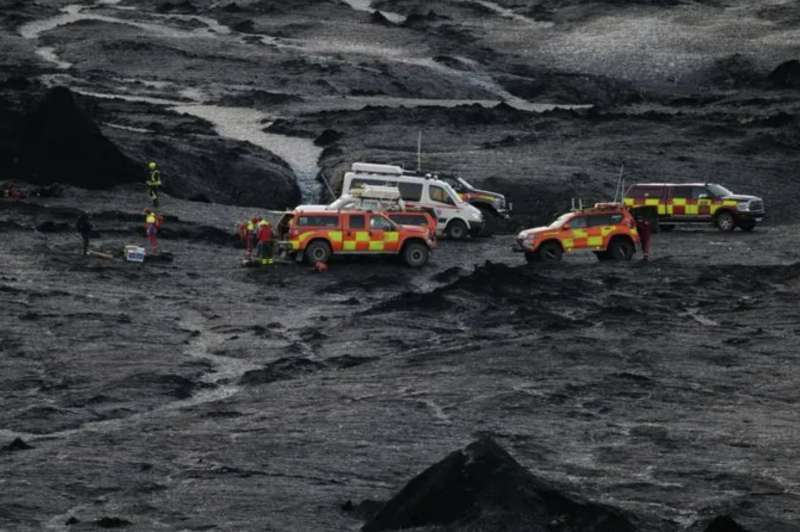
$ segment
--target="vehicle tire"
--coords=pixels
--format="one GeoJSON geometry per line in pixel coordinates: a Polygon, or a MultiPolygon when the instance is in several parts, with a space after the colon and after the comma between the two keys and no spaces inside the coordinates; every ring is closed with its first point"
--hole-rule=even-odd
{"type": "Polygon", "coordinates": [[[670,232],[674,230],[676,226],[672,224],[660,224],[660,230],[666,232],[670,232]]]}
{"type": "Polygon", "coordinates": [[[525,258],[527,262],[527,263],[531,264],[535,263],[539,261],[539,257],[537,253],[526,252],[525,254],[525,258]]]}
{"type": "Polygon", "coordinates": [[[742,222],[736,225],[741,228],[742,231],[750,232],[753,231],[756,226],[756,223],[752,221],[745,221],[747,222],[742,222]]]}
{"type": "Polygon", "coordinates": [[[634,244],[627,239],[618,237],[611,241],[607,251],[609,259],[614,260],[631,260],[635,252],[634,244]]]}
{"type": "Polygon", "coordinates": [[[420,242],[409,242],[403,249],[403,259],[407,265],[413,268],[419,268],[427,264],[430,254],[429,248],[424,244],[420,242]]]}
{"type": "Polygon", "coordinates": [[[733,230],[736,226],[734,216],[730,212],[726,211],[718,212],[714,220],[716,225],[720,231],[729,232],[733,230]]]}
{"type": "Polygon", "coordinates": [[[445,232],[446,236],[450,239],[455,240],[461,240],[465,239],[468,235],[468,230],[467,226],[463,221],[459,220],[452,220],[447,226],[445,232]]]}
{"type": "Polygon", "coordinates": [[[538,256],[542,261],[551,262],[556,262],[562,259],[563,250],[559,244],[550,240],[549,242],[544,242],[539,248],[537,252],[538,256]]]}
{"type": "Polygon", "coordinates": [[[304,255],[307,262],[312,265],[318,262],[327,263],[331,257],[332,251],[330,245],[323,240],[315,240],[308,245],[305,250],[304,255]]]}
{"type": "Polygon", "coordinates": [[[489,207],[485,205],[475,205],[482,213],[484,224],[479,235],[482,237],[489,237],[493,235],[496,229],[498,215],[489,207]]]}

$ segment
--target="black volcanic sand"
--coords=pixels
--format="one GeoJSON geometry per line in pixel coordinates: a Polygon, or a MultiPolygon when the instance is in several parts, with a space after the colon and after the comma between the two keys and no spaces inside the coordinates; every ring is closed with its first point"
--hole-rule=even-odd
{"type": "MultiPolygon", "coordinates": [[[[175,261],[141,266],[79,255],[80,239],[67,229],[80,207],[90,209],[100,236],[92,246],[112,253],[129,243],[144,243],[137,194],[120,191],[93,193],[67,188],[63,197],[0,205],[0,225],[5,243],[0,278],[2,387],[1,460],[4,473],[2,528],[39,531],[47,523],[131,523],[129,529],[184,528],[344,530],[363,526],[381,506],[363,500],[389,500],[415,475],[478,437],[491,436],[526,470],[572,500],[588,501],[621,511],[638,530],[701,531],[722,515],[746,530],[800,531],[795,392],[800,381],[795,345],[800,254],[796,226],[763,227],[750,234],[686,229],[657,235],[652,263],[600,264],[590,255],[575,255],[554,267],[527,267],[503,237],[442,245],[430,266],[417,272],[388,260],[335,261],[326,275],[312,274],[307,265],[281,264],[268,271],[241,269],[235,241],[222,238],[249,210],[166,198],[168,217],[161,246],[175,261]],[[367,512],[342,511],[348,501],[367,512]]],[[[501,517],[480,530],[498,530],[501,517]]]]}
{"type": "MultiPolygon", "coordinates": [[[[640,531],[783,532],[800,530],[796,391],[800,234],[794,202],[798,161],[797,27],[800,11],[797,3],[543,0],[527,4],[498,0],[514,17],[480,3],[407,0],[374,5],[409,16],[401,25],[334,1],[142,1],[134,11],[100,4],[92,13],[154,26],[94,20],[53,29],[34,42],[18,35],[19,24],[55,15],[67,2],[0,1],[0,180],[17,177],[28,192],[61,164],[71,183],[105,189],[64,188],[63,196],[0,204],[0,402],[0,529],[356,530],[370,521],[415,475],[478,438],[491,437],[519,464],[513,479],[527,487],[532,476],[568,499],[612,508],[640,531]],[[449,170],[510,196],[520,214],[507,228],[548,221],[575,197],[608,199],[624,160],[627,180],[717,180],[740,192],[764,196],[772,223],[749,234],[700,228],[656,235],[652,263],[600,264],[590,255],[569,257],[557,266],[526,267],[506,237],[443,244],[422,272],[381,260],[336,261],[327,274],[314,275],[306,265],[280,264],[269,270],[241,269],[233,225],[260,209],[220,205],[234,203],[283,208],[300,200],[289,165],[263,149],[219,137],[208,122],[169,111],[167,106],[78,96],[56,98],[55,116],[77,117],[76,125],[33,119],[49,98],[39,76],[77,90],[249,107],[279,119],[271,129],[316,140],[324,149],[321,167],[334,181],[356,159],[415,165],[416,138],[423,131],[423,168],[449,170]],[[71,229],[80,211],[90,211],[99,234],[92,246],[117,257],[125,244],[143,244],[143,163],[154,157],[162,164],[167,185],[161,246],[174,259],[137,265],[78,254],[81,241],[71,229]],[[328,110],[351,97],[385,96],[500,100],[511,95],[533,101],[592,104],[595,109],[531,114],[508,107],[328,110]],[[102,149],[71,163],[65,155],[89,140],[102,149]],[[61,71],[34,51],[47,45],[71,67],[61,71]],[[39,148],[21,158],[21,138],[30,138],[39,148]],[[212,29],[197,16],[211,17],[233,30],[212,29]]],[[[479,491],[469,495],[493,522],[458,514],[451,527],[503,530],[505,520],[479,491]]],[[[547,527],[571,522],[555,515],[547,527]]]]}

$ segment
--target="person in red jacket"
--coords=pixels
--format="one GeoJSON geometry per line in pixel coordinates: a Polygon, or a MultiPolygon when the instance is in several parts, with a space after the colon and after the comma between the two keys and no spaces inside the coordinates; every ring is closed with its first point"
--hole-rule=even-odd
{"type": "Polygon", "coordinates": [[[270,222],[262,219],[258,222],[257,229],[257,240],[256,255],[263,261],[271,261],[273,256],[273,230],[270,222]]]}
{"type": "Polygon", "coordinates": [[[651,249],[651,239],[652,227],[650,221],[645,217],[643,216],[637,220],[637,231],[639,235],[643,254],[643,260],[648,262],[651,249]]]}
{"type": "Polygon", "coordinates": [[[149,209],[144,209],[145,219],[145,228],[147,237],[150,243],[152,255],[158,254],[158,249],[157,234],[163,221],[163,217],[154,212],[149,209]]]}

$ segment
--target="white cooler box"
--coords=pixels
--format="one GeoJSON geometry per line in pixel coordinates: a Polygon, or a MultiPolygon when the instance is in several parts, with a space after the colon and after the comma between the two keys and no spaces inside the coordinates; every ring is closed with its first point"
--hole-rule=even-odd
{"type": "Polygon", "coordinates": [[[146,253],[145,248],[140,246],[132,245],[125,245],[125,257],[127,261],[132,262],[136,262],[140,263],[144,262],[146,253]]]}

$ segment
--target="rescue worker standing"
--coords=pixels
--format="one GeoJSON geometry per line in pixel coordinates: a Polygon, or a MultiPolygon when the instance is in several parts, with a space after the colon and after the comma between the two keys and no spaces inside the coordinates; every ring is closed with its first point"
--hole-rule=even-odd
{"type": "Polygon", "coordinates": [[[245,236],[246,258],[250,259],[252,255],[253,247],[256,235],[256,228],[257,220],[255,217],[246,222],[245,229],[245,236]]]}
{"type": "Polygon", "coordinates": [[[643,260],[648,261],[650,256],[652,227],[650,222],[644,215],[637,220],[637,231],[639,235],[643,254],[643,260]]]}
{"type": "Polygon", "coordinates": [[[146,182],[146,186],[154,207],[158,207],[159,203],[159,199],[158,192],[162,185],[162,182],[160,176],[160,171],[156,162],[152,161],[148,163],[148,177],[146,182]]]}
{"type": "Polygon", "coordinates": [[[158,249],[157,234],[163,220],[161,216],[149,209],[144,209],[145,217],[145,229],[147,237],[150,243],[152,254],[158,254],[158,249]]]}
{"type": "Polygon", "coordinates": [[[83,244],[83,255],[88,255],[90,238],[93,231],[93,228],[91,223],[89,214],[84,212],[78,217],[76,224],[76,229],[82,238],[83,244]]]}
{"type": "Polygon", "coordinates": [[[273,252],[273,233],[271,223],[267,220],[261,220],[258,222],[257,241],[256,254],[263,264],[268,264],[272,262],[273,252]]]}

